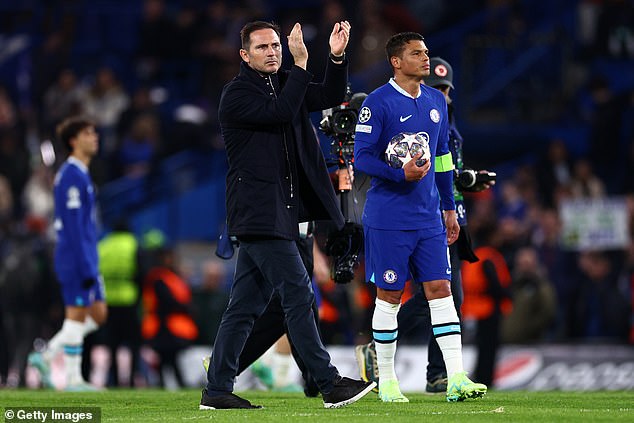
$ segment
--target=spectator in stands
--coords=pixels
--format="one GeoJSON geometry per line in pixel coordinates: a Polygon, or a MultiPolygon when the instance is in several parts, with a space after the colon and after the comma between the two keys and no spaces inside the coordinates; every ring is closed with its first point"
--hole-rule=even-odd
{"type": "Polygon", "coordinates": [[[565,338],[569,306],[572,294],[576,287],[575,280],[571,275],[575,274],[574,253],[564,251],[560,241],[562,226],[557,209],[543,209],[540,214],[538,223],[532,234],[531,243],[538,251],[539,262],[544,266],[545,273],[549,278],[555,290],[555,296],[557,300],[556,315],[554,323],[550,330],[549,339],[560,340],[565,338]]]}
{"type": "Polygon", "coordinates": [[[155,82],[160,73],[162,63],[169,55],[172,44],[171,39],[173,24],[167,14],[164,0],[143,0],[143,7],[142,16],[139,28],[137,59],[137,72],[140,80],[151,83],[155,82]]]}
{"type": "Polygon", "coordinates": [[[544,340],[546,332],[555,318],[557,303],[555,291],[544,269],[539,260],[536,250],[532,247],[523,247],[518,250],[515,256],[515,263],[513,268],[510,294],[513,299],[513,310],[503,318],[501,330],[501,343],[532,343],[544,340]]]}
{"type": "Polygon", "coordinates": [[[39,163],[33,170],[27,183],[23,191],[23,195],[22,200],[24,204],[25,215],[32,218],[41,219],[47,226],[54,213],[54,199],[52,193],[54,175],[51,168],[39,163]]]}
{"type": "Polygon", "coordinates": [[[602,2],[597,28],[600,53],[606,53],[615,58],[634,59],[634,13],[631,2],[627,0],[607,0],[602,2]]]}
{"type": "Polygon", "coordinates": [[[569,320],[570,328],[570,335],[578,339],[588,340],[595,339],[608,339],[626,342],[630,333],[629,321],[631,309],[628,293],[620,290],[617,284],[617,273],[610,258],[604,251],[587,251],[580,254],[578,265],[581,272],[581,279],[572,294],[572,314],[569,320]]]}
{"type": "Polygon", "coordinates": [[[570,186],[573,198],[587,198],[596,199],[605,197],[606,193],[605,185],[594,172],[590,160],[583,158],[579,158],[574,165],[574,174],[570,186]]]}
{"type": "Polygon", "coordinates": [[[567,147],[563,140],[558,139],[554,139],[548,145],[546,154],[539,159],[535,171],[541,196],[541,203],[546,207],[555,207],[555,194],[557,189],[570,183],[572,176],[572,168],[567,147]]]}
{"type": "Polygon", "coordinates": [[[129,105],[119,116],[117,127],[117,136],[120,141],[131,129],[133,123],[140,115],[150,115],[160,120],[157,106],[152,99],[150,87],[145,86],[141,86],[134,91],[129,105]]]}
{"type": "MultiPolygon", "coordinates": [[[[21,138],[18,131],[12,129],[5,131],[0,131],[0,174],[6,177],[10,185],[13,201],[13,207],[12,216],[18,217],[22,212],[21,208],[22,204],[19,200],[20,199],[25,185],[29,179],[30,173],[29,153],[24,142],[24,138],[21,138]]],[[[0,98],[0,109],[3,108],[1,104],[2,100],[0,98]]]]}
{"type": "Polygon", "coordinates": [[[80,112],[81,102],[85,95],[85,87],[80,84],[74,71],[69,68],[65,68],[59,74],[56,80],[51,86],[47,88],[44,94],[42,113],[43,128],[42,129],[44,133],[48,133],[54,129],[56,125],[69,116],[78,114],[80,112]]]}
{"type": "Polygon", "coordinates": [[[152,114],[144,114],[138,116],[132,123],[130,130],[124,137],[117,153],[118,165],[121,169],[122,176],[132,180],[140,178],[147,175],[150,171],[157,151],[160,150],[160,126],[158,120],[152,114]]]}
{"type": "Polygon", "coordinates": [[[101,136],[103,149],[102,156],[110,156],[116,147],[116,126],[121,113],[128,107],[129,101],[128,95],[117,79],[113,70],[108,67],[102,67],[96,72],[94,84],[87,91],[82,101],[82,105],[83,113],[94,119],[97,129],[101,136]]]}

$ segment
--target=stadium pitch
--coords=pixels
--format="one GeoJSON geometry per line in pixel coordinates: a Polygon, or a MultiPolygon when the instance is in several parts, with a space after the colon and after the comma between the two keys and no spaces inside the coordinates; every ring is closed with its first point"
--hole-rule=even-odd
{"type": "Polygon", "coordinates": [[[170,422],[209,421],[218,422],[255,421],[259,423],[287,421],[292,422],[321,422],[334,421],[338,423],[379,421],[400,422],[424,421],[443,422],[610,422],[634,422],[634,391],[562,392],[491,391],[482,399],[448,404],[442,395],[409,394],[410,403],[389,404],[380,402],[376,394],[372,393],[353,405],[339,409],[324,409],[320,398],[305,398],[302,394],[275,393],[259,391],[241,392],[242,396],[254,403],[264,405],[262,410],[198,410],[200,391],[191,389],[176,391],[148,389],[112,389],[95,393],[68,393],[45,390],[15,390],[5,389],[0,391],[0,405],[3,415],[3,422],[18,422],[18,418],[9,419],[5,413],[7,408],[46,407],[96,407],[100,409],[102,422],[170,422]]]}

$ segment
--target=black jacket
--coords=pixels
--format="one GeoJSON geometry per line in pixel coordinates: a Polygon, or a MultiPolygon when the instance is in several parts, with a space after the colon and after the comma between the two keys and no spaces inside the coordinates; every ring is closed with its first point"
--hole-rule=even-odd
{"type": "Polygon", "coordinates": [[[290,71],[281,71],[274,75],[263,76],[243,62],[239,75],[224,87],[219,106],[219,118],[229,164],[226,182],[227,221],[230,235],[240,237],[261,236],[298,240],[298,221],[332,219],[340,229],[344,222],[314,128],[309,119],[309,112],[318,111],[339,105],[344,99],[347,81],[347,62],[337,65],[329,61],[323,83],[311,83],[312,74],[294,65],[290,71]]]}

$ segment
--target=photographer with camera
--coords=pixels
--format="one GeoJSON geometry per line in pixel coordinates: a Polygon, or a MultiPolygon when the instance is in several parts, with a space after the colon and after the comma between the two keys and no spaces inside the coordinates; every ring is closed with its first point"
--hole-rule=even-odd
{"type": "MultiPolygon", "coordinates": [[[[451,290],[455,306],[459,316],[463,298],[461,275],[461,260],[476,262],[478,258],[473,251],[468,231],[463,192],[476,192],[488,189],[495,184],[496,174],[485,170],[477,171],[464,167],[462,147],[463,139],[456,126],[453,103],[449,93],[454,88],[452,67],[448,62],[438,57],[430,58],[430,75],[424,77],[424,84],[442,91],[447,103],[449,129],[449,145],[454,165],[454,198],[460,231],[457,241],[449,246],[451,266],[451,290]]],[[[424,291],[420,290],[402,306],[398,315],[398,328],[401,336],[417,327],[421,323],[431,326],[429,304],[424,291]]],[[[434,336],[429,339],[426,393],[444,393],[447,389],[447,372],[441,351],[434,336]]],[[[365,380],[377,380],[375,344],[371,343],[355,347],[361,374],[365,380]]]]}
{"type": "Polygon", "coordinates": [[[353,166],[355,129],[359,110],[367,95],[366,93],[358,93],[352,94],[348,85],[345,101],[339,106],[322,112],[323,118],[320,123],[320,129],[323,133],[331,138],[331,151],[338,169],[331,176],[336,189],[340,195],[341,210],[345,220],[344,228],[329,232],[326,248],[326,254],[332,257],[332,277],[336,284],[347,284],[354,278],[354,269],[359,265],[359,255],[363,246],[363,227],[350,219],[347,195],[353,190],[354,170],[353,166]]]}

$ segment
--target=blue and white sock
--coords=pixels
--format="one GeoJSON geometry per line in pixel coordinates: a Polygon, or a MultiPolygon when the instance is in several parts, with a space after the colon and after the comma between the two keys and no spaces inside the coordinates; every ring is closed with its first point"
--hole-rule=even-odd
{"type": "Polygon", "coordinates": [[[375,308],[372,321],[373,337],[375,343],[379,376],[380,381],[396,379],[394,364],[394,359],[397,345],[398,329],[397,315],[400,308],[400,304],[392,304],[377,298],[375,302],[375,308]]]}
{"type": "Polygon", "coordinates": [[[449,378],[455,373],[463,371],[462,350],[461,331],[460,322],[455,307],[452,296],[431,300],[429,302],[433,335],[435,338],[442,352],[447,372],[449,378]]]}

